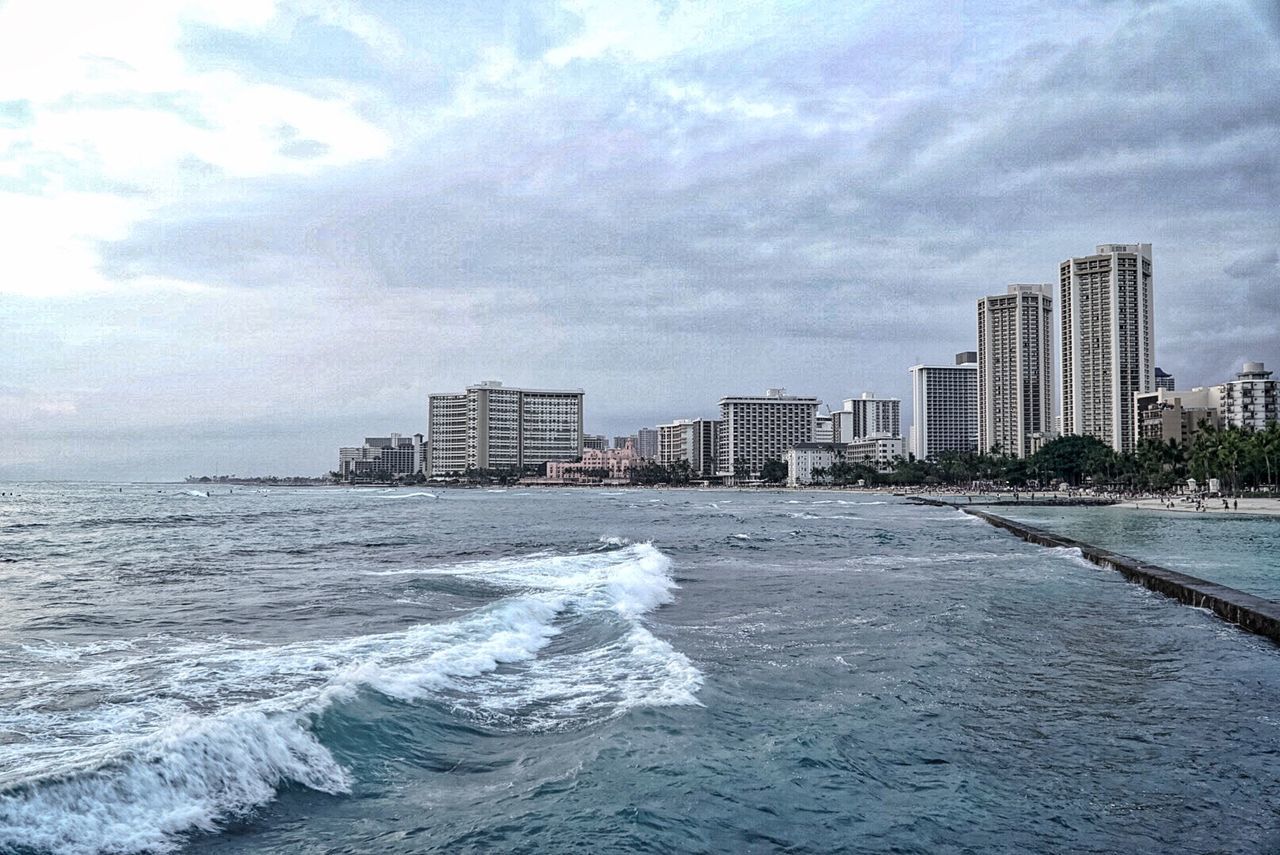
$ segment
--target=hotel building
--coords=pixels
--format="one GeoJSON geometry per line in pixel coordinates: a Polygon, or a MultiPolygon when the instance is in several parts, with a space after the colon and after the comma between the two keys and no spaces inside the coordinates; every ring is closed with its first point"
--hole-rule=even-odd
{"type": "Polygon", "coordinates": [[[1064,433],[1093,436],[1120,452],[1131,452],[1135,446],[1133,410],[1134,395],[1154,390],[1154,321],[1152,255],[1151,244],[1103,244],[1094,255],[1068,259],[1060,264],[1060,310],[1064,433]]]}
{"type": "Polygon", "coordinates": [[[1224,426],[1261,430],[1269,423],[1280,421],[1280,386],[1262,362],[1246,362],[1235,379],[1217,387],[1220,412],[1224,426]]]}
{"type": "Polygon", "coordinates": [[[833,440],[838,443],[847,443],[870,437],[901,437],[901,400],[896,398],[879,399],[869,392],[865,392],[858,398],[844,399],[842,409],[831,412],[833,440]]]}
{"type": "Polygon", "coordinates": [[[1219,394],[1217,389],[1200,387],[1187,391],[1179,391],[1160,389],[1136,395],[1134,404],[1135,436],[1140,440],[1150,440],[1163,443],[1171,441],[1182,446],[1188,445],[1205,422],[1219,428],[1222,423],[1219,410],[1219,394]]]}
{"type": "Polygon", "coordinates": [[[773,459],[784,460],[789,449],[797,444],[813,442],[817,412],[821,402],[815,397],[787,396],[784,389],[769,389],[764,396],[726,396],[720,400],[721,418],[721,435],[717,457],[717,475],[730,479],[740,478],[757,479],[765,462],[773,459]]]}
{"type": "Polygon", "coordinates": [[[1024,458],[1036,452],[1052,430],[1052,286],[1045,284],[1016,284],[1009,286],[1005,294],[983,297],[977,305],[978,363],[978,447],[982,452],[996,451],[1024,458]]]}
{"type": "Polygon", "coordinates": [[[387,437],[365,437],[363,446],[339,448],[338,471],[343,479],[378,476],[391,476],[417,473],[423,471],[425,465],[424,442],[421,433],[406,438],[394,433],[387,437]]]}
{"type": "Polygon", "coordinates": [[[1176,381],[1174,376],[1167,373],[1158,366],[1154,367],[1154,385],[1156,390],[1166,390],[1173,391],[1176,387],[1176,381]]]}
{"type": "Polygon", "coordinates": [[[658,425],[659,443],[657,462],[663,465],[671,465],[683,460],[688,462],[693,477],[707,478],[715,476],[717,464],[717,450],[720,432],[720,422],[712,419],[680,419],[667,424],[658,425]]]}
{"type": "Polygon", "coordinates": [[[969,452],[976,451],[978,446],[977,352],[967,351],[956,354],[954,365],[921,364],[911,367],[913,422],[910,432],[910,452],[918,459],[924,460],[946,451],[969,452]]]}
{"type": "Polygon", "coordinates": [[[470,470],[520,470],[549,462],[579,459],[583,450],[583,390],[539,390],[507,387],[496,381],[487,381],[467,387],[464,392],[434,394],[429,397],[428,473],[432,476],[457,475],[470,470]]]}

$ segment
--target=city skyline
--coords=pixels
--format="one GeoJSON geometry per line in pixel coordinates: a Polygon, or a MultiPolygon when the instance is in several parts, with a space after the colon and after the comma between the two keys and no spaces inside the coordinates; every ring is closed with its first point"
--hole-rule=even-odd
{"type": "Polygon", "coordinates": [[[678,418],[713,418],[718,397],[777,386],[834,403],[868,389],[903,401],[903,426],[912,422],[908,367],[974,348],[973,303],[997,283],[1054,281],[1059,262],[1105,242],[1139,240],[1155,246],[1157,363],[1187,388],[1226,381],[1248,360],[1277,361],[1280,259],[1273,223],[1280,197],[1275,135],[1280,124],[1280,14],[1271,2],[1078,4],[958,11],[947,4],[769,5],[529,4],[456,12],[371,4],[339,13],[326,4],[139,4],[128,11],[87,9],[71,26],[55,6],[11,1],[0,14],[0,145],[8,154],[0,210],[9,226],[1,299],[10,345],[0,350],[0,432],[8,440],[0,478],[173,478],[196,472],[320,473],[332,468],[332,450],[385,425],[424,430],[426,394],[497,376],[514,384],[587,389],[586,430],[611,436],[678,418]]]}

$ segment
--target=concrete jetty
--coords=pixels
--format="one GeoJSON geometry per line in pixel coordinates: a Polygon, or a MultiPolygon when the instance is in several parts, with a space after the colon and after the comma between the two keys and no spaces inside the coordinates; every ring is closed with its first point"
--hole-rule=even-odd
{"type": "Polygon", "coordinates": [[[1280,644],[1280,604],[1238,590],[1104,549],[991,513],[940,500],[915,497],[925,504],[952,508],[982,519],[992,525],[1009,531],[1029,542],[1049,547],[1077,548],[1084,558],[1101,567],[1118,571],[1130,581],[1189,605],[1209,610],[1222,619],[1280,644]]]}

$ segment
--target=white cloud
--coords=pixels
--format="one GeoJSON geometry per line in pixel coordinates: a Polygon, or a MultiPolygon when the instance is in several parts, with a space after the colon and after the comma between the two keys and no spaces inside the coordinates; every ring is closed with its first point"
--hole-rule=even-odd
{"type": "MultiPolygon", "coordinates": [[[[30,120],[0,131],[0,177],[7,178],[8,191],[0,196],[0,217],[8,226],[3,248],[9,275],[0,280],[0,292],[58,294],[109,286],[97,272],[96,242],[119,237],[144,216],[214,181],[308,173],[385,156],[394,144],[389,135],[359,114],[363,93],[351,85],[328,84],[320,95],[256,81],[229,70],[197,71],[189,68],[178,48],[183,24],[192,21],[254,32],[266,26],[278,12],[271,2],[197,2],[183,5],[161,0],[142,0],[125,5],[48,3],[43,0],[14,0],[0,7],[0,101],[25,101],[30,120]],[[285,125],[310,156],[290,157],[279,132],[285,125]]],[[[385,48],[395,40],[366,16],[345,13],[334,3],[310,4],[325,19],[385,48]]]]}

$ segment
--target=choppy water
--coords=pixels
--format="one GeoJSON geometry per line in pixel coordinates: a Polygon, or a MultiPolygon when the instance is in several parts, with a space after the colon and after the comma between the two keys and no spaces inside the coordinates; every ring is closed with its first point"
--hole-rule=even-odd
{"type": "Polygon", "coordinates": [[[386,852],[1271,851],[1280,846],[1280,649],[1083,563],[1078,556],[1032,546],[952,510],[908,506],[883,497],[815,492],[286,490],[205,496],[181,488],[5,485],[20,495],[0,498],[0,852],[386,852]]]}

